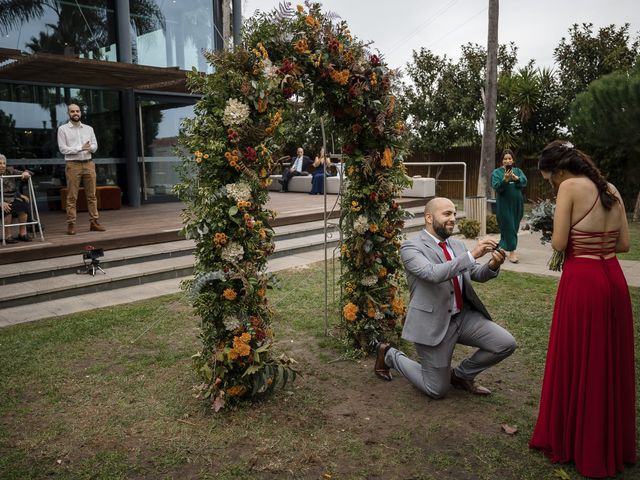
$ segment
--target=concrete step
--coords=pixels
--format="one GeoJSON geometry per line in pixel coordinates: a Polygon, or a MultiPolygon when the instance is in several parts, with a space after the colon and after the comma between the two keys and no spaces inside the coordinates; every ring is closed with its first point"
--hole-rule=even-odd
{"type": "MultiPolygon", "coordinates": [[[[98,271],[94,275],[78,272],[85,272],[82,255],[69,256],[0,266],[0,285],[12,287],[0,289],[0,309],[51,301],[67,297],[90,294],[168,280],[188,277],[193,274],[194,261],[193,252],[196,244],[190,240],[179,241],[106,251],[99,264],[105,273],[98,271]]],[[[270,262],[310,252],[322,251],[325,244],[324,221],[276,227],[275,251],[270,257],[270,262]]],[[[340,234],[336,222],[331,222],[327,228],[327,248],[335,250],[329,255],[338,256],[336,249],[340,240],[340,234]]],[[[406,219],[404,232],[409,233],[423,228],[423,220],[420,216],[406,219]]]]}

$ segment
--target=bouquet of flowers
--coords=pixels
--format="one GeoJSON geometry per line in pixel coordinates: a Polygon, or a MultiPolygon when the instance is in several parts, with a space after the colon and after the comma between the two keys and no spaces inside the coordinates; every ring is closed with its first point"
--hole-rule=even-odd
{"type": "MultiPolygon", "coordinates": [[[[541,231],[541,242],[543,245],[551,241],[553,230],[553,221],[555,210],[555,203],[548,199],[536,202],[530,214],[526,216],[526,222],[522,230],[530,230],[531,233],[541,231]]],[[[561,271],[564,261],[564,252],[553,250],[553,254],[548,262],[549,269],[553,271],[561,271]]]]}

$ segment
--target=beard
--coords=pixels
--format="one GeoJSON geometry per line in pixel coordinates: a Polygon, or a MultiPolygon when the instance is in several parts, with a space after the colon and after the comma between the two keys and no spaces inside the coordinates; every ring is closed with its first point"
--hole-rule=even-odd
{"type": "Polygon", "coordinates": [[[450,237],[453,232],[449,232],[446,227],[444,223],[439,223],[435,221],[434,220],[433,227],[434,231],[438,236],[444,240],[445,240],[450,237]]]}

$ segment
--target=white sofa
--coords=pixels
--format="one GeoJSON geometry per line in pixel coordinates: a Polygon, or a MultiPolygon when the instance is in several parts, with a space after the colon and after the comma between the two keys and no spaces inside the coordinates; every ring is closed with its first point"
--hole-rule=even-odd
{"type": "MultiPolygon", "coordinates": [[[[413,185],[404,189],[401,195],[403,197],[408,197],[425,198],[435,196],[435,179],[432,178],[412,177],[413,185]]],[[[310,192],[311,188],[311,175],[306,176],[296,176],[291,178],[288,185],[290,192],[310,192]]],[[[327,194],[338,194],[340,187],[340,177],[336,176],[331,176],[326,178],[327,194]]],[[[283,177],[280,175],[270,175],[272,182],[269,188],[270,191],[281,191],[281,186],[278,181],[283,177]]],[[[342,188],[347,188],[346,183],[342,188]]]]}

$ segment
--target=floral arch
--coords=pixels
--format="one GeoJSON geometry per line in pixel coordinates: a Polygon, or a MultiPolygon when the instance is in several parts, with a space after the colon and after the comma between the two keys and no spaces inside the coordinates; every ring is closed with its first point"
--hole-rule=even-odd
{"type": "Polygon", "coordinates": [[[269,226],[275,212],[265,209],[275,153],[282,138],[283,123],[291,109],[292,97],[312,102],[315,110],[332,116],[342,141],[347,188],[341,203],[344,241],[341,247],[342,276],[341,325],[352,346],[364,352],[371,352],[377,340],[397,338],[405,306],[398,292],[403,276],[398,252],[405,213],[394,199],[408,183],[400,155],[404,125],[397,114],[391,89],[394,73],[360,41],[352,37],[345,22],[336,22],[321,12],[319,3],[309,3],[294,10],[283,4],[279,10],[252,19],[242,45],[232,52],[208,53],[207,58],[215,67],[215,73],[204,78],[194,73],[189,80],[192,90],[204,96],[195,106],[195,118],[185,121],[183,145],[190,153],[181,166],[182,181],[175,189],[185,204],[184,217],[186,235],[196,241],[195,277],[190,286],[195,310],[202,320],[202,351],[194,356],[194,365],[201,379],[200,394],[211,401],[216,411],[228,403],[265,394],[296,376],[286,358],[272,354],[271,310],[266,292],[273,278],[266,272],[267,256],[274,250],[273,231],[269,226]]]}

